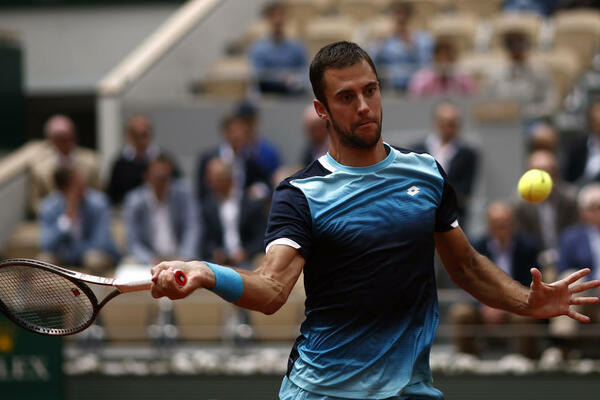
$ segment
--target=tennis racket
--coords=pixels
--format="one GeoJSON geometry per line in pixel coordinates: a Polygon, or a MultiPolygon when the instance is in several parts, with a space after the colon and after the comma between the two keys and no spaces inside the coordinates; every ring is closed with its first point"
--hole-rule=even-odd
{"type": "MultiPolygon", "coordinates": [[[[0,309],[11,321],[28,330],[42,335],[59,336],[71,335],[80,332],[90,326],[106,303],[122,293],[150,290],[151,279],[132,280],[128,279],[114,279],[84,274],[36,260],[15,258],[0,261],[0,309]],[[104,286],[111,286],[115,288],[100,303],[86,282],[104,286]]],[[[180,270],[174,270],[174,277],[179,286],[184,286],[187,280],[186,275],[180,270]]]]}

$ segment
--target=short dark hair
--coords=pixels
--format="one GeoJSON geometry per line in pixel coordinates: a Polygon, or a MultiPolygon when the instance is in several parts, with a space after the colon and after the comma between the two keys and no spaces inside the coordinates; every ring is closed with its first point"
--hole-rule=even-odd
{"type": "Polygon", "coordinates": [[[329,68],[339,69],[355,65],[365,59],[371,67],[378,81],[380,81],[374,64],[368,53],[355,43],[344,41],[339,41],[327,45],[319,50],[311,62],[309,73],[311,83],[315,97],[327,107],[327,104],[324,93],[324,85],[323,78],[325,71],[329,68]]]}
{"type": "Polygon", "coordinates": [[[262,12],[263,17],[268,17],[275,11],[277,11],[281,9],[285,10],[286,6],[283,2],[279,0],[275,0],[268,3],[263,7],[262,12]]]}
{"type": "Polygon", "coordinates": [[[53,177],[55,185],[58,190],[63,191],[67,189],[71,181],[71,178],[75,171],[72,167],[61,166],[56,169],[53,174],[53,177]]]}

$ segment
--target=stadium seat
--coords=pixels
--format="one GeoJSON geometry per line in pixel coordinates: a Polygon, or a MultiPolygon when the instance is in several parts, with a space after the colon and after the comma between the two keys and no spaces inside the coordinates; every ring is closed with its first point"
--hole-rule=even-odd
{"type": "Polygon", "coordinates": [[[303,29],[307,22],[334,8],[334,0],[286,0],[285,3],[287,6],[289,20],[294,22],[298,26],[300,35],[303,35],[303,29]]]}
{"type": "Polygon", "coordinates": [[[225,302],[214,294],[205,290],[199,290],[184,299],[179,300],[173,303],[175,320],[179,329],[180,339],[189,341],[210,340],[220,340],[222,336],[222,327],[224,320],[223,316],[228,310],[234,307],[230,304],[225,302]]]}
{"type": "Polygon", "coordinates": [[[357,21],[368,21],[380,14],[382,11],[390,2],[389,0],[338,0],[337,5],[337,10],[339,14],[352,18],[357,21]]]}
{"type": "Polygon", "coordinates": [[[447,13],[434,16],[429,23],[429,30],[435,38],[443,37],[453,43],[459,55],[469,51],[473,49],[479,21],[477,17],[473,14],[467,13],[447,13]]]}
{"type": "Polygon", "coordinates": [[[240,56],[223,58],[212,65],[206,77],[202,82],[202,88],[205,94],[209,96],[218,98],[237,99],[244,97],[251,81],[251,67],[245,55],[240,56]]]}
{"type": "Polygon", "coordinates": [[[394,29],[394,20],[392,16],[386,15],[379,15],[365,22],[362,26],[367,43],[380,40],[389,36],[393,33],[394,29]]]}
{"type": "Polygon", "coordinates": [[[476,80],[480,89],[485,87],[486,74],[492,69],[505,62],[505,57],[503,53],[497,50],[498,51],[486,52],[487,53],[473,52],[463,54],[458,61],[458,67],[476,80]]]}
{"type": "Polygon", "coordinates": [[[479,0],[449,0],[448,5],[449,7],[461,12],[467,12],[472,13],[482,18],[488,18],[492,17],[497,14],[501,11],[501,7],[503,0],[487,0],[483,1],[479,0]]]}
{"type": "Polygon", "coordinates": [[[110,301],[102,310],[101,318],[106,332],[107,338],[112,341],[145,341],[148,339],[147,332],[147,327],[151,320],[152,316],[157,314],[157,302],[152,298],[148,292],[138,292],[120,296],[110,301]]]}
{"type": "Polygon", "coordinates": [[[353,40],[355,35],[356,25],[355,21],[351,18],[342,16],[328,16],[313,19],[306,25],[306,39],[311,57],[322,47],[332,42],[343,40],[353,40]]]}
{"type": "Polygon", "coordinates": [[[503,48],[502,38],[504,34],[513,31],[517,31],[522,33],[528,37],[532,48],[537,46],[540,31],[542,24],[542,18],[538,14],[530,13],[507,13],[499,15],[492,20],[492,30],[491,49],[503,48]]]}
{"type": "MultiPolygon", "coordinates": [[[[239,41],[239,44],[242,49],[246,49],[256,40],[263,37],[267,36],[269,33],[269,27],[268,22],[264,19],[258,19],[253,21],[245,32],[243,36],[239,41]]],[[[291,38],[296,38],[300,35],[299,31],[298,26],[295,20],[291,20],[286,23],[285,29],[285,33],[286,37],[291,38]]]]}
{"type": "Polygon", "coordinates": [[[578,74],[581,72],[582,67],[577,55],[572,49],[562,47],[551,51],[544,52],[538,51],[532,53],[530,58],[532,63],[542,65],[551,76],[560,99],[564,97],[572,87],[578,74]]]}
{"type": "Polygon", "coordinates": [[[567,48],[577,53],[583,66],[588,67],[591,63],[593,55],[597,52],[600,39],[600,12],[593,10],[581,10],[577,10],[560,12],[554,17],[555,33],[554,48],[567,48]]]}
{"type": "Polygon", "coordinates": [[[412,3],[414,10],[414,18],[415,24],[419,27],[424,28],[428,26],[428,22],[432,17],[434,15],[443,10],[444,6],[444,0],[406,0],[412,3]]]}

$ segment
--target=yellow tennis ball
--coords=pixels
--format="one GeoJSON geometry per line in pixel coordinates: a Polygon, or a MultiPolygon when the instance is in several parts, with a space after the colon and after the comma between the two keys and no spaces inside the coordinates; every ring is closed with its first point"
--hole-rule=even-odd
{"type": "Polygon", "coordinates": [[[518,191],[523,199],[529,202],[536,203],[545,200],[551,192],[553,185],[550,175],[545,171],[538,169],[531,169],[523,174],[518,183],[518,191]]]}

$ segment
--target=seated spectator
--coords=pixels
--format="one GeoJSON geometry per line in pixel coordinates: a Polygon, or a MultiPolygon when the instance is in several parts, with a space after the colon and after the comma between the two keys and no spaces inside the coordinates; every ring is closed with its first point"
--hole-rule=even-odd
{"type": "Polygon", "coordinates": [[[530,203],[525,201],[520,197],[515,206],[515,214],[517,218],[519,230],[536,238],[543,251],[541,262],[545,265],[551,265],[556,266],[558,259],[558,237],[565,228],[577,222],[578,218],[577,201],[577,189],[559,178],[556,156],[547,150],[536,150],[529,155],[527,163],[527,169],[537,168],[546,171],[551,177],[554,183],[552,191],[548,198],[540,203],[530,203]]]}
{"type": "Polygon", "coordinates": [[[536,121],[543,118],[551,116],[558,106],[557,93],[553,82],[545,70],[538,66],[532,65],[529,61],[529,55],[530,45],[528,37],[520,31],[509,31],[503,37],[503,44],[509,58],[508,63],[490,71],[487,79],[488,93],[489,97],[499,100],[512,100],[520,103],[522,116],[528,122],[536,121]]]}
{"type": "Polygon", "coordinates": [[[566,229],[560,237],[560,253],[559,272],[562,276],[570,271],[583,267],[592,268],[592,272],[589,276],[590,279],[597,279],[600,275],[600,184],[596,183],[591,183],[583,187],[578,196],[577,201],[580,218],[580,223],[566,229]]]}
{"type": "Polygon", "coordinates": [[[420,96],[464,96],[473,94],[477,91],[477,86],[474,80],[468,75],[458,70],[456,63],[456,51],[453,44],[449,41],[441,39],[436,42],[433,49],[433,65],[421,68],[414,74],[410,82],[409,87],[411,95],[420,96]]]}
{"type": "Polygon", "coordinates": [[[255,161],[261,167],[263,172],[267,177],[271,177],[275,170],[281,166],[281,161],[280,152],[276,145],[269,141],[261,137],[258,131],[259,113],[257,107],[249,101],[245,100],[236,106],[235,114],[245,122],[247,127],[247,142],[245,149],[247,156],[255,161]]]}
{"type": "Polygon", "coordinates": [[[189,187],[183,179],[174,179],[174,166],[172,161],[164,155],[158,155],[148,166],[144,176],[145,184],[132,191],[124,198],[123,216],[127,232],[127,243],[129,252],[136,262],[146,264],[155,264],[161,261],[172,259],[191,260],[198,258],[199,228],[196,203],[189,187]]]}
{"type": "MultiPolygon", "coordinates": [[[[514,228],[514,212],[506,202],[494,202],[487,207],[488,234],[482,238],[474,242],[474,248],[483,255],[488,257],[505,272],[522,284],[528,287],[531,283],[530,268],[537,265],[538,247],[534,239],[516,232],[514,228]]],[[[466,325],[482,325],[487,328],[492,328],[500,324],[513,323],[521,324],[526,323],[536,323],[540,320],[520,316],[496,309],[480,303],[459,303],[452,306],[450,312],[452,323],[458,328],[456,333],[460,333],[460,327],[466,325]]],[[[474,337],[469,334],[459,334],[454,338],[454,342],[459,352],[477,354],[480,350],[477,346],[474,337]]],[[[529,358],[537,358],[539,349],[536,338],[521,336],[518,340],[518,352],[529,358]]]]}
{"type": "Polygon", "coordinates": [[[152,141],[152,126],[150,120],[144,115],[138,114],[130,117],[127,122],[126,131],[126,143],[120,156],[114,162],[112,168],[107,191],[113,205],[120,205],[127,193],[143,183],[143,174],[147,167],[148,163],[158,156],[158,147],[152,141]]]}
{"type": "MultiPolygon", "coordinates": [[[[580,218],[580,222],[565,230],[561,235],[559,241],[559,250],[560,256],[558,272],[560,277],[564,277],[579,268],[586,267],[591,268],[591,273],[580,280],[600,279],[600,183],[590,183],[582,188],[577,199],[580,218]]],[[[551,321],[550,330],[557,337],[572,337],[577,331],[577,324],[573,324],[567,319],[560,317],[551,321]]],[[[592,322],[600,322],[600,308],[596,305],[589,306],[578,306],[574,311],[584,312],[591,318],[592,322]]]]}
{"type": "Polygon", "coordinates": [[[392,10],[394,18],[394,33],[376,45],[372,53],[372,57],[382,78],[384,87],[392,88],[403,92],[407,90],[408,85],[414,73],[419,69],[430,65],[432,61],[433,39],[430,34],[425,31],[414,29],[411,23],[413,12],[413,5],[409,2],[401,1],[393,3],[392,10]]]}
{"type": "Polygon", "coordinates": [[[264,14],[268,21],[270,28],[270,35],[253,43],[249,51],[249,56],[260,91],[264,93],[291,94],[298,94],[305,91],[307,80],[307,57],[304,47],[298,42],[285,37],[284,27],[286,20],[286,8],[284,3],[276,1],[270,3],[265,7],[264,14]]]}
{"type": "Polygon", "coordinates": [[[264,252],[263,243],[264,234],[266,227],[266,201],[250,199],[246,194],[241,197],[236,196],[233,190],[233,172],[231,166],[219,158],[213,158],[208,162],[206,170],[206,178],[209,191],[202,204],[202,221],[204,228],[202,246],[204,253],[204,257],[216,263],[249,268],[254,257],[264,252]]]}
{"type": "Polygon", "coordinates": [[[40,200],[49,194],[55,189],[54,182],[54,173],[59,166],[70,167],[76,169],[87,185],[97,189],[101,188],[98,156],[94,151],[77,146],[77,134],[73,121],[65,115],[54,115],[45,123],[44,130],[45,136],[48,141],[47,151],[34,162],[31,167],[31,182],[29,204],[31,210],[34,214],[38,214],[40,200]]]}
{"type": "Polygon", "coordinates": [[[564,177],[568,181],[582,186],[587,183],[600,181],[600,99],[596,99],[589,109],[588,114],[589,131],[586,135],[572,140],[568,147],[566,158],[565,173],[564,177]]]}
{"type": "Polygon", "coordinates": [[[87,188],[85,182],[76,168],[60,166],[53,172],[55,191],[41,201],[39,217],[41,232],[41,248],[43,252],[37,258],[55,264],[82,267],[91,272],[97,274],[105,273],[107,269],[115,265],[119,258],[119,254],[111,236],[110,221],[110,209],[107,197],[101,192],[87,188]]]}
{"type": "Polygon", "coordinates": [[[326,121],[320,119],[314,108],[313,104],[307,106],[303,114],[305,136],[307,140],[306,146],[302,154],[301,165],[307,166],[320,157],[326,154],[329,148],[329,139],[326,121]]]}
{"type": "Polygon", "coordinates": [[[461,141],[459,137],[461,129],[461,114],[457,106],[449,102],[441,102],[435,107],[433,115],[435,132],[431,134],[422,142],[415,144],[412,148],[416,151],[429,153],[440,163],[447,175],[450,183],[456,192],[457,198],[458,220],[465,227],[466,214],[469,198],[470,198],[477,169],[478,156],[475,150],[461,141]]]}
{"type": "Polygon", "coordinates": [[[223,117],[221,124],[222,140],[218,147],[202,154],[199,161],[196,174],[198,195],[199,199],[203,200],[207,191],[206,180],[206,166],[209,160],[216,157],[220,158],[231,165],[233,170],[233,189],[237,196],[242,196],[246,191],[250,191],[251,198],[266,198],[270,193],[269,180],[258,163],[252,159],[248,157],[244,150],[248,142],[247,133],[247,127],[244,119],[234,114],[223,117]]]}

